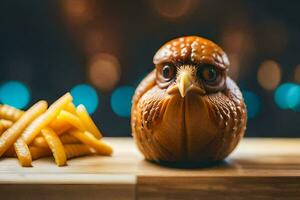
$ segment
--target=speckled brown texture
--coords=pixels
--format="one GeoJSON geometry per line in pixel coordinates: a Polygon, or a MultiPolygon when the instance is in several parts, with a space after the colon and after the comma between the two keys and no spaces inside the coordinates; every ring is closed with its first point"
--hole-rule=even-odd
{"type": "Polygon", "coordinates": [[[210,63],[218,66],[222,68],[228,68],[229,64],[229,61],[227,56],[223,50],[213,42],[203,38],[195,36],[189,36],[187,37],[183,37],[172,40],[168,42],[159,49],[155,55],[153,61],[154,64],[159,64],[165,62],[175,61],[179,61],[183,62],[185,61],[189,61],[197,63],[210,63]]]}
{"type": "Polygon", "coordinates": [[[133,100],[131,122],[132,130],[135,141],[140,150],[148,160],[176,162],[207,162],[221,160],[230,154],[243,136],[246,127],[247,117],[247,112],[241,92],[235,83],[228,77],[226,72],[230,66],[227,56],[223,50],[212,42],[206,39],[194,36],[189,36],[172,40],[161,47],[156,54],[154,58],[155,69],[143,80],[137,88],[133,100]],[[201,69],[207,64],[214,67],[219,71],[221,82],[212,91],[209,87],[205,87],[205,83],[197,78],[196,71],[201,69]],[[200,94],[191,89],[183,98],[179,93],[178,86],[182,71],[188,71],[191,75],[191,80],[193,88],[199,88],[204,92],[200,94]],[[169,63],[176,67],[176,71],[177,75],[173,79],[166,82],[161,77],[161,68],[165,63],[169,63]]]}

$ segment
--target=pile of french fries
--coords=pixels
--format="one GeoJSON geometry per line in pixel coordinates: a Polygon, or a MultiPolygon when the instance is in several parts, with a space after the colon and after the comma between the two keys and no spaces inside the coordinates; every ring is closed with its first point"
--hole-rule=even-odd
{"type": "Polygon", "coordinates": [[[110,156],[113,152],[112,148],[101,140],[102,135],[101,133],[89,115],[85,107],[81,104],[76,108],[72,102],[72,97],[70,93],[67,93],[52,104],[48,109],[47,101],[40,101],[35,104],[26,111],[22,111],[7,105],[0,105],[0,157],[17,157],[21,165],[25,167],[32,167],[32,160],[53,155],[55,161],[58,166],[63,166],[67,164],[67,159],[86,155],[95,154],[110,156]]]}

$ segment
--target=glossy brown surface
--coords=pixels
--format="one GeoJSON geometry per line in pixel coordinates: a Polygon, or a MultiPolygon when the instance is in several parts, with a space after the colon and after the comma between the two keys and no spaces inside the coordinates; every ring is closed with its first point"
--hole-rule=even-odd
{"type": "Polygon", "coordinates": [[[133,98],[132,115],[131,123],[133,135],[138,147],[147,159],[156,161],[187,162],[205,162],[221,160],[228,156],[236,146],[244,134],[247,120],[246,113],[246,109],[243,98],[239,89],[235,83],[227,75],[228,68],[230,68],[227,56],[220,47],[208,40],[197,36],[191,36],[175,39],[167,43],[160,48],[154,57],[155,68],[139,85],[133,98]],[[200,72],[208,67],[217,77],[213,83],[205,81],[199,75],[200,72]],[[175,70],[174,77],[165,77],[164,69],[167,64],[170,69],[175,70]]]}
{"type": "Polygon", "coordinates": [[[193,168],[179,168],[175,166],[162,166],[144,160],[143,155],[136,149],[132,138],[104,138],[105,142],[111,144],[115,151],[113,157],[89,156],[70,160],[66,167],[57,167],[53,162],[53,158],[45,158],[34,161],[32,168],[25,168],[20,166],[16,158],[1,158],[0,163],[0,189],[1,199],[9,200],[14,199],[100,199],[146,199],[231,199],[248,199],[252,200],[259,199],[299,199],[300,193],[300,139],[253,139],[245,138],[231,155],[223,162],[209,166],[201,166],[193,168]]]}
{"type": "Polygon", "coordinates": [[[186,36],[188,37],[183,37],[169,41],[158,50],[154,57],[153,62],[156,65],[164,62],[175,61],[181,61],[179,62],[185,61],[199,63],[210,63],[219,66],[223,68],[228,68],[229,64],[228,58],[224,51],[217,45],[211,41],[204,38],[199,37],[195,36],[186,36]]]}

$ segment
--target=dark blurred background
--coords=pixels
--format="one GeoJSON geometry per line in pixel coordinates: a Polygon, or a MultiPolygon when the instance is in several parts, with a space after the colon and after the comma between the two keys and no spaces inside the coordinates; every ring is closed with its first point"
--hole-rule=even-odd
{"type": "Polygon", "coordinates": [[[29,0],[25,1],[9,0],[1,0],[0,8],[0,102],[9,104],[24,109],[39,99],[45,99],[51,102],[70,89],[75,98],[75,103],[84,103],[106,136],[130,136],[130,100],[135,87],[146,74],[153,69],[152,59],[154,54],[161,45],[172,38],[185,35],[196,35],[205,37],[221,45],[228,54],[231,62],[230,74],[233,79],[237,81],[243,92],[248,108],[249,121],[246,135],[264,137],[300,137],[300,19],[299,15],[300,1],[275,1],[229,0],[225,1],[209,0],[141,0],[124,1],[84,0],[29,0]]]}

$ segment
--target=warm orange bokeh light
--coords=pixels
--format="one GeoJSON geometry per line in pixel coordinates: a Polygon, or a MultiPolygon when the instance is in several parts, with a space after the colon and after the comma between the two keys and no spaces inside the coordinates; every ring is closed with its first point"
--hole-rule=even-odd
{"type": "Polygon", "coordinates": [[[111,54],[103,53],[99,53],[94,56],[91,60],[89,67],[88,75],[90,80],[92,83],[94,85],[99,89],[103,91],[108,91],[112,89],[116,85],[120,78],[120,73],[121,71],[119,62],[117,58],[111,54]]]}
{"type": "Polygon", "coordinates": [[[277,87],[280,82],[281,78],[281,70],[280,66],[276,61],[272,60],[265,60],[260,66],[258,70],[257,77],[259,83],[264,89],[269,90],[273,90],[277,87]]]}
{"type": "Polygon", "coordinates": [[[75,0],[77,1],[71,0],[64,0],[63,2],[62,0],[64,11],[65,9],[66,16],[69,23],[74,24],[86,23],[86,22],[91,20],[93,18],[93,14],[91,4],[92,3],[88,0],[75,0]]]}
{"type": "Polygon", "coordinates": [[[154,1],[150,1],[153,5],[155,11],[160,15],[167,18],[173,19],[181,17],[188,14],[188,13],[192,8],[193,7],[192,5],[196,2],[193,0],[152,0],[154,1]]]}

